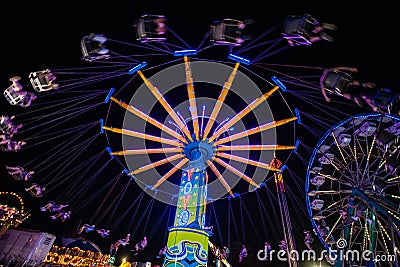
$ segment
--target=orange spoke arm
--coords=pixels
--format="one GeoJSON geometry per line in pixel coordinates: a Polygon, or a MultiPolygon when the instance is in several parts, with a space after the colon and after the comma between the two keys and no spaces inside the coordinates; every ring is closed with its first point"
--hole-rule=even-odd
{"type": "Polygon", "coordinates": [[[169,171],[162,177],[160,178],[152,188],[152,190],[156,189],[158,187],[164,182],[172,175],[178,170],[186,163],[190,160],[186,158],[184,158],[178,163],[169,171]]]}
{"type": "Polygon", "coordinates": [[[110,99],[133,114],[137,116],[145,121],[150,123],[165,132],[185,143],[187,143],[186,139],[183,136],[151,117],[149,115],[138,109],[121,101],[120,101],[113,97],[110,97],[110,99]]]}
{"type": "Polygon", "coordinates": [[[217,141],[213,144],[216,145],[223,144],[223,143],[236,140],[253,134],[268,130],[276,127],[282,125],[286,124],[297,119],[297,117],[291,117],[291,118],[270,122],[251,129],[234,134],[235,135],[228,136],[217,141]]]}
{"type": "Polygon", "coordinates": [[[222,127],[217,131],[209,138],[209,142],[211,142],[217,138],[227,129],[228,129],[250,112],[262,103],[280,87],[276,86],[275,87],[266,93],[262,96],[258,98],[257,98],[252,102],[245,108],[237,114],[231,119],[222,127]]]}
{"type": "Polygon", "coordinates": [[[193,140],[189,131],[187,127],[177,114],[172,108],[157,88],[145,77],[143,73],[140,70],[137,72],[151,92],[156,98],[164,108],[185,134],[187,138],[191,141],[193,141],[193,140]]]}
{"type": "Polygon", "coordinates": [[[222,166],[229,170],[230,171],[235,174],[239,177],[245,180],[245,181],[258,188],[260,188],[261,187],[257,184],[249,177],[242,172],[233,167],[222,160],[216,157],[213,158],[213,159],[222,166]]]}
{"type": "Polygon", "coordinates": [[[198,118],[196,101],[195,97],[195,93],[193,85],[193,80],[189,61],[188,56],[184,56],[185,68],[186,78],[186,82],[187,88],[190,107],[191,117],[192,117],[193,127],[195,135],[196,140],[199,140],[199,125],[198,118]]]}
{"type": "Polygon", "coordinates": [[[111,155],[136,155],[147,154],[166,153],[172,153],[181,152],[183,151],[182,148],[177,148],[173,147],[175,148],[166,148],[148,149],[135,149],[120,151],[116,152],[112,152],[111,155]]]}
{"type": "Polygon", "coordinates": [[[224,101],[233,82],[235,76],[240,65],[239,63],[236,63],[235,66],[230,75],[227,82],[225,82],[222,90],[218,98],[211,115],[208,121],[203,134],[203,142],[207,137],[208,135],[211,130],[212,126],[218,115],[224,101]]]}
{"type": "Polygon", "coordinates": [[[282,170],[280,169],[271,167],[269,164],[264,163],[256,161],[241,157],[225,153],[221,152],[217,152],[216,156],[218,156],[243,163],[252,165],[258,167],[265,168],[263,169],[268,169],[274,171],[281,172],[282,170]]]}
{"type": "Polygon", "coordinates": [[[234,195],[231,188],[230,187],[223,176],[222,175],[218,170],[214,164],[209,160],[208,159],[207,163],[210,167],[211,169],[217,177],[219,181],[220,181],[227,191],[233,198],[234,196],[234,195]]]}
{"type": "Polygon", "coordinates": [[[137,169],[131,172],[130,171],[130,175],[134,175],[145,171],[167,163],[181,158],[184,157],[184,154],[178,154],[171,156],[161,160],[148,164],[137,169]]]}
{"type": "Polygon", "coordinates": [[[182,146],[183,145],[179,142],[175,140],[169,139],[151,135],[138,132],[131,130],[116,128],[111,127],[103,126],[103,129],[113,132],[122,134],[135,137],[144,139],[158,142],[162,143],[167,144],[178,147],[182,146]]]}
{"type": "Polygon", "coordinates": [[[286,150],[293,149],[297,148],[294,146],[280,145],[274,144],[276,145],[241,145],[223,146],[219,146],[217,149],[217,151],[239,151],[258,150],[286,150]]]}

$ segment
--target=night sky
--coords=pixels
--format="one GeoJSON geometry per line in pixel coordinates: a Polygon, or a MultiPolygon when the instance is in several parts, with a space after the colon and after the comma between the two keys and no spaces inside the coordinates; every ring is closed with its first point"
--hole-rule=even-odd
{"type": "MultiPolygon", "coordinates": [[[[207,1],[173,3],[153,1],[73,1],[57,2],[44,0],[39,2],[14,1],[3,4],[0,14],[2,49],[0,80],[1,87],[5,89],[10,85],[9,78],[16,75],[23,77],[23,84],[29,86],[27,76],[31,71],[49,68],[67,74],[58,82],[62,85],[73,82],[74,76],[67,73],[91,65],[81,59],[80,38],[92,32],[103,34],[111,39],[137,44],[133,23],[143,14],[159,14],[167,16],[167,25],[189,44],[195,46],[201,42],[211,23],[224,18],[250,19],[255,22],[246,28],[246,32],[254,38],[283,21],[287,15],[312,14],[321,21],[333,23],[339,28],[333,35],[336,41],[332,43],[321,41],[307,47],[291,47],[263,60],[270,68],[290,75],[302,79],[307,75],[315,75],[310,79],[314,85],[318,83],[318,75],[323,68],[340,65],[358,67],[360,79],[372,81],[383,87],[398,91],[397,68],[398,48],[395,40],[398,26],[394,5],[388,1],[365,1],[358,3],[347,1],[315,1],[275,2],[243,1],[239,4],[227,1],[207,1]]],[[[107,254],[109,245],[129,232],[133,233],[132,245],[146,235],[149,239],[149,246],[138,259],[129,254],[129,246],[120,251],[134,261],[155,256],[166,241],[166,229],[173,221],[174,208],[159,202],[142,193],[142,189],[122,174],[124,162],[117,159],[111,160],[108,154],[101,152],[115,140],[116,134],[99,134],[99,119],[105,119],[108,124],[118,125],[124,113],[118,108],[112,113],[106,104],[101,105],[110,87],[122,88],[131,77],[124,76],[79,87],[82,96],[96,94],[90,101],[79,104],[78,94],[59,90],[40,101],[40,105],[25,108],[13,107],[2,97],[0,101],[1,114],[16,115],[16,120],[25,125],[15,137],[27,140],[27,147],[17,153],[0,152],[1,191],[12,191],[20,194],[32,215],[20,227],[35,229],[71,238],[79,225],[90,222],[113,228],[110,236],[104,239],[93,233],[82,236],[99,245],[107,254]],[[48,186],[49,191],[41,198],[34,198],[25,191],[26,183],[12,179],[5,171],[4,165],[24,165],[37,168],[34,182],[48,186]],[[50,200],[66,202],[74,212],[71,220],[62,223],[50,219],[49,214],[38,209],[50,200]],[[68,119],[68,112],[78,112],[78,116],[68,119]],[[65,121],[59,121],[58,116],[65,116],[65,121]],[[52,157],[52,153],[57,153],[56,159],[52,157]],[[83,112],[88,106],[92,109],[83,112]],[[55,136],[64,134],[65,138],[55,136]]],[[[247,243],[253,252],[261,249],[265,238],[276,246],[282,237],[278,205],[273,180],[268,181],[268,189],[262,188],[255,193],[244,193],[240,198],[216,200],[208,208],[210,224],[214,225],[214,236],[210,239],[218,245],[247,243]]],[[[299,155],[284,155],[282,159],[288,159],[288,199],[297,246],[303,248],[303,230],[312,228],[307,215],[304,193],[305,172],[310,150],[329,127],[305,116],[303,123],[310,127],[296,126],[295,139],[300,139],[304,145],[299,148],[299,155]],[[309,129],[318,129],[312,134],[309,129]]],[[[320,95],[302,85],[293,85],[289,90],[311,91],[309,101],[299,100],[291,94],[286,95],[291,110],[296,108],[305,113],[324,117],[316,107],[320,104],[336,116],[328,119],[332,125],[349,115],[368,111],[338,98],[330,103],[325,103],[320,95]]],[[[278,139],[287,144],[293,143],[293,136],[282,134],[278,139]]],[[[285,102],[280,99],[271,104],[272,112],[285,102]]],[[[179,103],[179,94],[174,92],[166,98],[179,103]]],[[[237,103],[236,110],[243,108],[243,103],[230,96],[229,101],[237,103]]],[[[167,116],[164,111],[158,113],[156,106],[151,116],[167,116]]],[[[221,58],[221,53],[227,52],[217,48],[213,56],[221,58]]],[[[243,122],[248,127],[254,127],[251,117],[243,122]]],[[[271,72],[259,71],[260,75],[269,79],[271,72]]],[[[147,61],[146,56],[138,56],[139,61],[147,61]]],[[[130,92],[124,91],[118,96],[122,98],[130,92]]],[[[250,167],[245,171],[251,174],[255,170],[250,167]]],[[[118,50],[119,54],[126,55],[127,51],[118,50]]],[[[282,115],[287,111],[287,107],[282,107],[282,115]]],[[[279,34],[279,27],[275,32],[275,39],[279,34]]],[[[135,48],[130,47],[129,53],[135,52],[135,48]]],[[[239,185],[239,192],[245,192],[239,185]]]]}

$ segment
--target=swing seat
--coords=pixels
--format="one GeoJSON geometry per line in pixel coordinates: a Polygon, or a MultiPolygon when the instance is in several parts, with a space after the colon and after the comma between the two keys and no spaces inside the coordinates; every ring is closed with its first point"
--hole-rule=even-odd
{"type": "Polygon", "coordinates": [[[283,24],[283,28],[282,37],[285,39],[292,41],[294,45],[310,45],[313,43],[310,41],[312,33],[316,26],[316,20],[311,17],[312,16],[307,14],[302,16],[294,15],[290,15],[286,17],[283,24]]]}
{"type": "Polygon", "coordinates": [[[83,57],[81,58],[89,62],[90,62],[101,59],[105,59],[109,57],[109,54],[105,53],[104,54],[100,54],[96,52],[99,49],[104,49],[107,51],[109,50],[104,47],[104,46],[97,41],[88,36],[85,36],[81,38],[81,42],[80,47],[81,45],[81,50],[83,57]]]}
{"type": "Polygon", "coordinates": [[[142,16],[137,20],[136,25],[135,23],[137,40],[138,40],[142,43],[151,42],[162,42],[168,40],[164,36],[166,29],[165,23],[166,19],[164,15],[155,15],[147,14],[142,16]]]}
{"type": "Polygon", "coordinates": [[[4,134],[11,133],[9,132],[13,129],[12,128],[9,124],[0,124],[0,133],[4,134]]]}
{"type": "Polygon", "coordinates": [[[43,71],[31,72],[28,77],[32,85],[34,90],[38,92],[48,91],[54,89],[56,89],[56,84],[53,84],[53,81],[45,74],[51,74],[49,69],[47,69],[43,71]]]}
{"type": "Polygon", "coordinates": [[[323,78],[322,83],[323,85],[329,93],[338,95],[342,96],[347,91],[347,87],[349,83],[353,81],[353,79],[351,75],[345,72],[336,70],[329,70],[323,78]]]}
{"type": "Polygon", "coordinates": [[[211,28],[210,41],[217,45],[240,46],[243,41],[240,37],[241,31],[245,25],[243,21],[232,19],[224,19],[215,25],[212,25],[211,28]]]}
{"type": "Polygon", "coordinates": [[[3,93],[4,96],[8,102],[12,105],[19,105],[23,102],[24,98],[25,97],[19,94],[14,90],[18,89],[16,88],[12,85],[6,89],[3,93]]]}
{"type": "Polygon", "coordinates": [[[399,106],[399,101],[400,95],[397,93],[391,91],[391,90],[385,88],[381,88],[376,91],[376,92],[373,97],[373,101],[374,105],[378,107],[379,109],[388,113],[389,114],[395,113],[397,114],[399,106]]]}
{"type": "Polygon", "coordinates": [[[36,192],[30,191],[29,190],[29,194],[34,197],[39,198],[43,197],[41,196],[43,195],[37,195],[36,192]]]}

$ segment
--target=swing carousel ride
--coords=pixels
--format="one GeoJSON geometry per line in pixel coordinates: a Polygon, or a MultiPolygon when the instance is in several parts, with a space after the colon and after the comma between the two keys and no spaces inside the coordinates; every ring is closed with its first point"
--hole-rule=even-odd
{"type": "MultiPolygon", "coordinates": [[[[41,186],[41,195],[30,193],[30,207],[42,221],[48,221],[47,232],[57,229],[97,241],[107,249],[118,243],[110,252],[113,256],[130,254],[130,261],[140,261],[166,245],[166,251],[159,261],[164,266],[200,266],[242,264],[240,249],[246,243],[252,256],[268,241],[277,244],[284,240],[286,252],[302,247],[304,229],[311,230],[323,249],[331,252],[354,249],[370,249],[374,254],[397,253],[398,239],[398,125],[398,115],[376,112],[368,113],[366,107],[355,107],[349,100],[338,98],[334,106],[322,102],[319,78],[324,67],[271,63],[272,61],[291,62],[286,56],[300,51],[312,54],[311,45],[328,50],[330,45],[325,39],[315,44],[311,42],[305,17],[289,17],[259,33],[260,25],[249,19],[222,18],[205,25],[204,35],[196,45],[190,44],[175,29],[174,19],[163,15],[145,14],[134,19],[132,35],[124,36],[113,33],[85,32],[80,38],[79,61],[71,60],[69,66],[35,66],[29,73],[13,79],[3,94],[9,107],[1,111],[23,126],[11,136],[13,140],[24,141],[17,151],[3,145],[3,153],[8,155],[6,165],[22,165],[26,169],[35,170],[32,181],[12,179],[8,186],[15,190],[29,187],[33,182],[41,186]],[[67,204],[62,207],[69,212],[67,218],[42,208],[50,201],[67,204]],[[89,225],[97,231],[76,231],[84,225],[89,225]],[[109,229],[109,235],[96,235],[100,229],[109,229]],[[140,242],[145,236],[149,243],[138,249],[140,242]],[[223,246],[231,247],[230,256],[223,253],[223,246]],[[115,242],[127,234],[127,243],[115,242]],[[31,94],[21,95],[18,88],[22,88],[31,94]],[[340,247],[338,240],[345,241],[347,246],[340,247]]],[[[358,263],[368,267],[371,261],[336,260],[331,264],[358,263]]],[[[291,259],[284,265],[299,266],[299,261],[291,259]]],[[[32,227],[44,228],[39,224],[32,220],[32,227]]]]}

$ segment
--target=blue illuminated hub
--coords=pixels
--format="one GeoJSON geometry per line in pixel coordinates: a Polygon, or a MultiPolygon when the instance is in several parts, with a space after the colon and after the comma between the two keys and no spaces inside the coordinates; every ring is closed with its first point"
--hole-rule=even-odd
{"type": "Polygon", "coordinates": [[[204,162],[211,159],[215,154],[212,142],[211,144],[204,141],[195,141],[187,144],[184,148],[184,153],[187,158],[191,161],[199,160],[201,157],[201,161],[204,162]]]}

